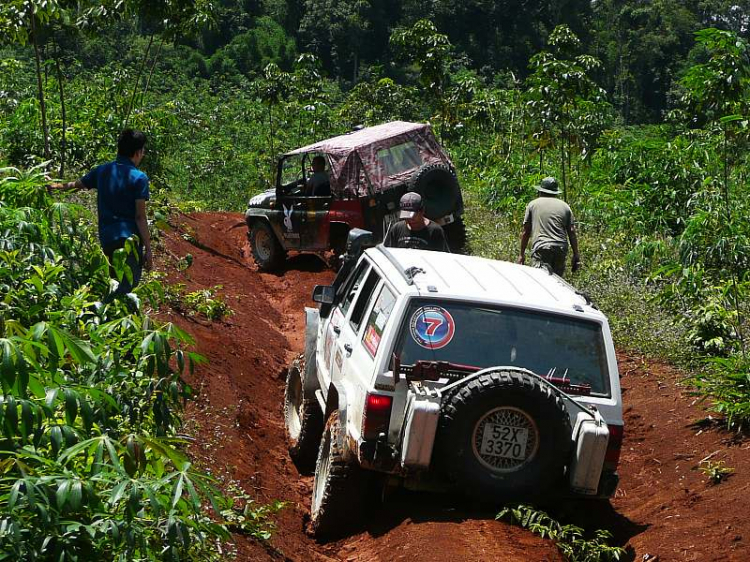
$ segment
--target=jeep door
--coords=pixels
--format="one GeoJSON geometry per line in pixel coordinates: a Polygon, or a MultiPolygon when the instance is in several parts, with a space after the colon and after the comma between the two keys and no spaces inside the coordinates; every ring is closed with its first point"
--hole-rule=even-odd
{"type": "Polygon", "coordinates": [[[319,250],[328,248],[329,226],[327,218],[332,198],[330,194],[330,182],[324,195],[311,195],[307,183],[311,179],[310,164],[312,158],[319,155],[312,153],[289,156],[282,161],[280,168],[280,209],[283,214],[279,232],[287,249],[319,250]]]}

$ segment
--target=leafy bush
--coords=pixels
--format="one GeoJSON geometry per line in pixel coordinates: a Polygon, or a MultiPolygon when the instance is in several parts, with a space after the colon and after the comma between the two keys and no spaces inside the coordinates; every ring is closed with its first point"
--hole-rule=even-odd
{"type": "Polygon", "coordinates": [[[707,359],[707,368],[702,372],[691,377],[690,382],[695,388],[698,394],[709,399],[715,411],[722,415],[728,428],[736,430],[742,430],[750,428],[750,361],[745,357],[741,355],[707,359]]]}
{"type": "MultiPolygon", "coordinates": [[[[177,437],[183,402],[192,392],[181,376],[203,358],[182,349],[192,343],[188,335],[171,324],[159,325],[140,313],[137,302],[99,303],[109,289],[108,265],[98,246],[89,215],[79,209],[47,199],[42,170],[0,177],[0,385],[0,559],[41,560],[217,560],[214,540],[230,537],[221,513],[233,505],[217,489],[215,481],[192,468],[177,437]]],[[[253,509],[261,529],[268,511],[253,509]]]]}
{"type": "Polygon", "coordinates": [[[608,541],[612,538],[612,534],[605,530],[595,530],[593,538],[585,538],[583,529],[573,525],[564,525],[553,519],[546,513],[528,505],[520,504],[504,508],[497,514],[496,519],[506,521],[513,525],[518,525],[544,538],[551,539],[566,559],[572,562],[601,562],[616,561],[625,555],[625,550],[619,547],[609,545],[608,541]]]}
{"type": "Polygon", "coordinates": [[[185,285],[181,283],[165,285],[160,299],[173,308],[190,316],[198,314],[210,320],[220,320],[234,313],[222,296],[216,293],[223,287],[218,285],[210,289],[203,289],[190,292],[185,292],[185,285]]]}

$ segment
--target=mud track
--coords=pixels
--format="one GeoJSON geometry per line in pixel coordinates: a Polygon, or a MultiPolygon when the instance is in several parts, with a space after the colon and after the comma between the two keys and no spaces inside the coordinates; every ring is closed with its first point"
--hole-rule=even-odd
{"type": "MultiPolygon", "coordinates": [[[[530,561],[563,560],[554,545],[527,532],[495,521],[491,512],[475,512],[446,498],[401,492],[383,506],[375,508],[362,529],[347,539],[321,546],[303,530],[309,513],[312,478],[300,476],[286,451],[282,414],[283,380],[287,363],[302,350],[303,307],[312,305],[309,299],[313,285],[330,282],[334,275],[316,256],[292,256],[285,271],[278,275],[259,274],[250,259],[241,214],[200,213],[176,218],[177,228],[164,234],[164,249],[158,261],[170,281],[194,290],[217,286],[235,313],[222,322],[208,322],[174,312],[162,315],[190,332],[197,340],[197,350],[211,362],[197,369],[190,381],[199,396],[187,409],[187,429],[197,438],[190,452],[196,463],[224,481],[234,480],[261,503],[283,500],[289,504],[277,517],[277,531],[268,545],[240,535],[235,536],[236,560],[349,561],[353,562],[402,560],[435,562],[473,560],[530,561]],[[192,267],[178,272],[176,258],[193,254],[192,267]]],[[[615,543],[627,548],[627,559],[640,562],[678,560],[750,560],[750,443],[707,422],[704,410],[677,384],[681,375],[667,365],[630,354],[618,354],[625,402],[625,440],[620,467],[621,488],[612,502],[568,502],[551,513],[560,519],[589,529],[606,528],[615,533],[615,543]],[[723,462],[736,471],[719,485],[711,485],[698,467],[704,458],[723,462]]]]}

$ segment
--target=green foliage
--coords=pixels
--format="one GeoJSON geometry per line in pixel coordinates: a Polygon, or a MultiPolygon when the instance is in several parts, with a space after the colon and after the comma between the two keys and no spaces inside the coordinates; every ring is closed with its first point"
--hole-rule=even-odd
{"type": "Polygon", "coordinates": [[[413,88],[399,85],[389,78],[380,78],[373,82],[361,82],[349,92],[339,112],[342,119],[352,127],[360,124],[370,126],[393,120],[400,120],[411,121],[416,120],[419,113],[418,105],[414,100],[416,96],[413,88]]]}
{"type": "Polygon", "coordinates": [[[525,99],[527,109],[532,122],[532,135],[540,155],[540,169],[541,173],[544,150],[549,147],[557,147],[560,153],[563,191],[567,198],[567,179],[571,170],[571,149],[574,147],[581,151],[589,152],[589,146],[606,126],[609,107],[604,90],[597,86],[590,75],[601,65],[597,58],[587,55],[574,55],[580,45],[578,37],[565,25],[556,26],[548,42],[557,53],[543,51],[530,59],[531,74],[527,80],[525,99]]]}
{"type": "Polygon", "coordinates": [[[706,63],[691,66],[680,81],[685,91],[681,101],[686,110],[692,118],[692,123],[700,125],[713,121],[717,121],[725,116],[738,114],[745,115],[748,109],[748,89],[750,85],[750,64],[748,64],[748,44],[732,32],[710,28],[696,32],[696,42],[708,51],[710,58],[706,63]]]}
{"type": "Polygon", "coordinates": [[[230,529],[241,532],[246,535],[259,540],[270,540],[275,527],[270,517],[287,506],[286,502],[275,502],[266,505],[258,506],[251,496],[246,493],[238,484],[230,484],[227,493],[231,500],[221,514],[230,529]]]}
{"type": "Polygon", "coordinates": [[[606,70],[601,73],[604,87],[613,94],[613,101],[626,123],[659,123],[668,108],[674,85],[688,61],[694,42],[693,33],[703,27],[714,24],[728,13],[728,9],[713,1],[695,3],[678,0],[663,0],[652,2],[623,2],[619,0],[598,0],[593,6],[592,31],[593,52],[604,62],[606,70]]]}
{"type": "MultiPolygon", "coordinates": [[[[253,28],[243,33],[235,35],[229,44],[216,51],[204,65],[205,71],[201,74],[206,77],[212,74],[229,74],[236,72],[249,76],[257,74],[270,64],[276,65],[283,68],[289,68],[296,56],[296,48],[294,40],[286,35],[282,27],[270,18],[262,17],[257,20],[253,28]]],[[[201,56],[196,54],[192,56],[201,56]]]]}
{"type": "Polygon", "coordinates": [[[702,372],[691,377],[690,382],[695,388],[698,394],[709,399],[715,411],[724,417],[727,428],[739,431],[750,427],[750,363],[747,358],[740,355],[733,355],[725,358],[721,357],[708,359],[706,369],[702,372]]]}
{"type": "MultiPolygon", "coordinates": [[[[116,300],[104,306],[100,301],[109,290],[108,265],[97,245],[89,214],[76,207],[49,200],[41,167],[25,172],[7,169],[0,173],[0,384],[0,559],[41,560],[92,559],[143,560],[216,560],[214,539],[227,540],[229,524],[219,515],[234,505],[217,489],[217,482],[192,468],[177,436],[182,406],[192,391],[181,377],[203,358],[183,348],[193,343],[187,334],[172,324],[158,325],[139,311],[139,300],[129,303],[116,300]]],[[[269,530],[266,518],[277,508],[248,508],[260,538],[269,530]]],[[[223,307],[199,298],[200,304],[215,312],[223,307]]],[[[136,290],[144,296],[150,288],[144,286],[136,290]]]]}
{"type": "Polygon", "coordinates": [[[725,461],[717,461],[705,460],[700,463],[698,468],[708,479],[710,483],[715,485],[720,483],[733,473],[735,469],[725,466],[725,461]]]}
{"type": "MultiPolygon", "coordinates": [[[[41,184],[45,170],[63,163],[77,175],[112,157],[116,137],[124,122],[147,131],[149,142],[144,167],[152,180],[152,198],[164,207],[194,206],[239,211],[254,192],[275,187],[277,154],[364,125],[395,119],[430,120],[449,149],[466,193],[469,232],[475,253],[514,260],[522,214],[541,176],[554,175],[561,179],[578,223],[585,268],[570,279],[590,294],[608,315],[619,345],[683,360],[714,356],[735,360],[749,331],[746,282],[750,271],[750,236],[747,200],[747,47],[736,31],[708,29],[692,36],[702,21],[730,25],[739,15],[715,19],[727,2],[703,2],[701,10],[670,0],[633,6],[614,1],[576,2],[577,15],[569,14],[571,3],[551,2],[536,10],[509,10],[506,2],[484,5],[348,2],[333,6],[319,0],[294,4],[221,2],[215,12],[208,2],[158,2],[148,6],[140,0],[124,2],[115,19],[113,3],[4,3],[0,25],[9,30],[8,10],[24,8],[20,34],[39,41],[41,56],[38,76],[32,45],[5,50],[0,77],[0,160],[16,168],[3,172],[18,178],[0,188],[17,224],[37,224],[21,207],[46,208],[41,184]],[[667,110],[667,94],[675,107],[666,126],[622,127],[617,123],[660,118],[667,110]],[[29,19],[33,6],[52,10],[45,18],[29,19]],[[143,17],[133,24],[122,18],[143,8],[143,17]],[[48,144],[52,164],[23,171],[46,160],[48,144]],[[31,22],[43,24],[36,36],[28,34],[31,22]],[[295,53],[299,43],[318,55],[295,53]],[[215,15],[215,28],[202,24],[215,15]],[[325,77],[333,69],[338,81],[325,77]]],[[[21,321],[28,327],[44,320],[80,285],[89,288],[82,302],[95,302],[110,289],[103,257],[76,244],[83,232],[94,243],[81,209],[66,205],[46,212],[45,220],[64,225],[56,257],[38,264],[14,290],[21,321]]],[[[214,293],[176,299],[184,309],[207,316],[225,314],[214,293]]],[[[158,303],[158,288],[146,282],[137,298],[158,303]]],[[[187,255],[176,264],[184,270],[191,266],[187,255]]],[[[156,222],[162,225],[166,210],[160,207],[156,222]]]]}
{"type": "Polygon", "coordinates": [[[217,294],[222,287],[218,285],[211,289],[204,289],[186,293],[184,283],[165,285],[162,300],[174,309],[190,316],[196,315],[200,315],[210,320],[220,320],[232,314],[232,310],[221,295],[217,294]]]}
{"type": "Polygon", "coordinates": [[[416,66],[418,70],[418,79],[421,86],[423,99],[431,108],[435,119],[441,122],[450,121],[451,109],[448,97],[448,90],[450,83],[450,66],[453,56],[453,47],[446,34],[439,33],[432,21],[424,19],[418,21],[412,27],[396,29],[392,34],[390,41],[391,45],[402,59],[416,66]]]}
{"type": "Polygon", "coordinates": [[[323,0],[305,0],[304,5],[305,9],[299,24],[299,36],[303,45],[322,60],[327,67],[331,69],[339,76],[348,75],[356,82],[358,71],[359,58],[364,51],[373,51],[367,47],[371,37],[371,25],[369,17],[372,10],[372,3],[368,0],[338,0],[334,2],[323,0]]]}
{"type": "Polygon", "coordinates": [[[712,138],[700,134],[679,136],[670,139],[664,130],[629,130],[611,131],[604,136],[601,147],[593,156],[594,204],[597,208],[596,215],[616,221],[621,228],[626,228],[640,234],[653,232],[671,235],[680,234],[697,203],[695,197],[712,179],[712,167],[716,157],[716,145],[712,138]]]}
{"type": "Polygon", "coordinates": [[[546,513],[529,505],[520,504],[503,508],[495,518],[525,528],[542,537],[554,541],[557,547],[566,559],[572,562],[604,562],[620,560],[625,554],[625,550],[619,547],[609,545],[608,541],[612,538],[612,534],[605,530],[595,530],[593,538],[585,538],[584,529],[570,524],[564,525],[553,519],[546,513]]]}

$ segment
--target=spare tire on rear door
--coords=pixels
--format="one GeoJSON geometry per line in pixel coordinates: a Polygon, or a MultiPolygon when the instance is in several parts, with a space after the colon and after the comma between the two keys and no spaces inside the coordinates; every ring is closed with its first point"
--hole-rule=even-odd
{"type": "Polygon", "coordinates": [[[445,163],[425,164],[415,172],[411,181],[410,190],[419,193],[422,197],[425,209],[425,216],[433,221],[461,210],[461,197],[459,185],[453,169],[445,163]]]}
{"type": "Polygon", "coordinates": [[[502,501],[521,499],[527,500],[538,499],[561,481],[571,448],[571,425],[565,405],[559,394],[547,384],[525,371],[509,368],[500,368],[485,372],[445,398],[437,434],[434,461],[452,481],[469,495],[479,500],[502,501]]]}

